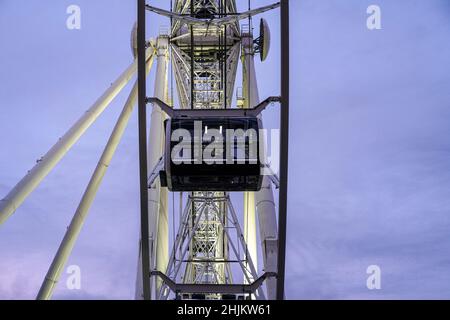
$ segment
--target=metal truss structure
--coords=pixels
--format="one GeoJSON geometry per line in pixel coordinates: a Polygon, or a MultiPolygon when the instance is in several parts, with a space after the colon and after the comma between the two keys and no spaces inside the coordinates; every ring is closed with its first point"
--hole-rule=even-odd
{"type": "MultiPolygon", "coordinates": [[[[169,249],[169,212],[168,190],[161,183],[159,172],[164,163],[164,122],[175,109],[169,90],[169,79],[173,76],[176,83],[179,110],[216,110],[224,115],[238,111],[232,104],[238,66],[242,66],[242,94],[238,100],[238,107],[252,113],[281,98],[270,98],[260,102],[254,59],[258,50],[264,50],[262,40],[254,38],[251,17],[278,7],[280,3],[239,13],[235,0],[174,0],[169,10],[152,7],[143,0],[138,0],[138,23],[133,32],[132,45],[135,61],[11,191],[0,203],[0,225],[12,214],[107,107],[137,71],[138,77],[58,250],[38,294],[38,299],[47,299],[51,297],[62,270],[72,250],[100,184],[122,136],[135,104],[138,99],[141,218],[141,238],[139,246],[138,274],[136,284],[136,299],[284,299],[284,262],[286,235],[287,170],[289,71],[289,39],[282,39],[281,146],[280,177],[264,176],[261,192],[243,192],[241,213],[236,211],[228,192],[197,191],[180,194],[180,204],[186,201],[184,207],[180,206],[179,223],[173,242],[169,249]],[[156,40],[147,40],[145,35],[146,15],[151,12],[165,16],[170,20],[170,28],[159,34],[156,40]],[[146,95],[146,79],[155,59],[157,65],[153,97],[146,95]],[[257,222],[259,223],[260,255],[263,259],[262,274],[258,274],[257,222]],[[148,104],[152,104],[150,128],[147,131],[146,112],[148,104]],[[279,187],[279,209],[278,220],[273,187],[279,187]]],[[[282,33],[288,35],[288,0],[281,1],[282,33]]]]}
{"type": "MultiPolygon", "coordinates": [[[[171,39],[171,50],[172,64],[177,85],[177,91],[180,98],[180,109],[225,109],[231,105],[234,82],[238,64],[240,47],[239,34],[239,26],[237,21],[229,25],[207,25],[195,23],[191,24],[172,18],[171,39]]],[[[181,257],[176,258],[178,248],[174,246],[172,250],[171,260],[166,273],[171,278],[177,280],[177,273],[171,274],[172,269],[178,270],[184,265],[182,283],[197,284],[229,284],[233,282],[232,272],[229,260],[228,216],[226,203],[220,200],[212,200],[226,197],[225,193],[215,192],[193,192],[186,206],[187,218],[195,223],[186,223],[181,225],[177,237],[182,240],[189,239],[185,249],[180,253],[181,257]],[[187,254],[188,261],[183,260],[187,254]]],[[[211,17],[224,16],[228,12],[236,12],[235,1],[207,1],[193,0],[191,1],[175,1],[173,13],[182,15],[211,17]]],[[[244,259],[238,255],[234,259],[240,262],[244,259]]],[[[217,293],[208,296],[214,298],[220,297],[217,293]]]]}
{"type": "MultiPolygon", "coordinates": [[[[215,285],[233,285],[233,263],[237,263],[245,285],[249,285],[258,279],[257,268],[257,259],[256,210],[259,216],[262,250],[267,296],[273,300],[276,296],[276,266],[278,246],[278,235],[275,204],[272,187],[272,180],[267,177],[264,181],[263,190],[257,193],[245,192],[243,196],[244,203],[242,215],[244,226],[243,231],[228,194],[221,192],[192,192],[189,196],[170,256],[158,255],[158,250],[166,250],[167,242],[167,222],[163,225],[158,222],[158,231],[150,230],[150,234],[157,233],[156,247],[154,239],[150,236],[150,252],[156,251],[156,261],[151,255],[149,268],[157,270],[153,273],[159,279],[153,284],[155,291],[149,294],[158,299],[168,299],[171,289],[170,283],[191,284],[190,292],[175,292],[175,298],[198,298],[198,292],[215,285]],[[230,235],[230,228],[234,228],[236,234],[235,238],[230,235]]],[[[235,0],[177,0],[169,11],[146,5],[147,10],[166,16],[171,19],[170,31],[167,37],[168,45],[160,46],[166,51],[160,54],[171,58],[173,74],[176,81],[180,109],[231,109],[232,96],[234,89],[237,69],[241,59],[243,78],[241,103],[240,108],[250,109],[260,104],[254,60],[256,50],[261,50],[261,43],[254,40],[251,20],[241,28],[240,21],[279,6],[279,3],[238,14],[235,0]]],[[[146,100],[153,101],[152,126],[160,126],[160,121],[153,123],[154,112],[162,113],[161,103],[168,103],[166,93],[155,91],[155,98],[146,100]]],[[[158,161],[163,155],[160,148],[150,151],[149,165],[158,168],[158,161]]],[[[163,214],[158,206],[148,212],[151,221],[161,221],[163,214]]],[[[250,294],[243,295],[239,298],[265,298],[264,290],[258,288],[250,294]]],[[[207,299],[223,299],[223,292],[211,292],[201,297],[207,299]]],[[[152,141],[160,141],[162,135],[158,132],[148,138],[152,141]]],[[[167,76],[157,75],[157,79],[167,79],[167,76]]],[[[145,296],[139,288],[137,295],[145,296]]],[[[149,200],[158,198],[150,194],[149,200]]],[[[158,185],[151,187],[158,190],[158,185]]]]}

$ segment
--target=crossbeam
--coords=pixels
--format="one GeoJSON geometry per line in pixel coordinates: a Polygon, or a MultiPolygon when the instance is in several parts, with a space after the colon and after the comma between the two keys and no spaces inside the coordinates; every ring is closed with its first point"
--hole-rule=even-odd
{"type": "Polygon", "coordinates": [[[156,276],[160,277],[167,286],[171,290],[176,293],[191,293],[212,294],[216,293],[225,294],[254,294],[262,285],[267,278],[272,277],[276,277],[276,273],[269,272],[265,273],[260,277],[250,284],[186,284],[176,283],[166,275],[164,273],[155,270],[150,273],[151,276],[156,276]]]}
{"type": "Polygon", "coordinates": [[[264,111],[269,104],[277,102],[281,102],[281,98],[277,96],[271,96],[260,103],[255,107],[251,109],[184,109],[175,109],[171,107],[167,104],[159,99],[154,97],[147,98],[147,103],[152,103],[158,105],[170,118],[179,117],[197,118],[200,117],[238,117],[257,116],[263,111],[264,111]]]}

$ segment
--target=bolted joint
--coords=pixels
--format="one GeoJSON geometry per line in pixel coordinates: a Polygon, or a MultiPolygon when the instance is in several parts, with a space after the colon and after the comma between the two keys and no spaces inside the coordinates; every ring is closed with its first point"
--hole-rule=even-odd
{"type": "Polygon", "coordinates": [[[169,41],[169,36],[167,35],[161,35],[157,37],[156,44],[157,56],[166,56],[168,55],[169,41]]]}

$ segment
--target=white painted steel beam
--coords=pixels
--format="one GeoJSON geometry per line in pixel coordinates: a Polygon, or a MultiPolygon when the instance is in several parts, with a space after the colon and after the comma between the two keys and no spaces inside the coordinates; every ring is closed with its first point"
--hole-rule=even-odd
{"type": "Polygon", "coordinates": [[[123,89],[133,76],[137,69],[137,63],[135,60],[104,93],[84,114],[54,145],[46,154],[17,184],[6,196],[4,199],[0,200],[0,225],[4,223],[17,209],[27,197],[40,183],[57,164],[92,124],[102,113],[110,103],[119,93],[123,89]]]}
{"type": "MultiPolygon", "coordinates": [[[[159,178],[154,187],[150,189],[148,194],[149,206],[149,229],[150,243],[153,244],[153,251],[151,247],[150,265],[151,269],[155,269],[162,272],[166,271],[168,260],[169,262],[169,236],[168,213],[168,192],[166,188],[160,188],[159,178]]],[[[148,168],[152,168],[156,166],[164,151],[164,121],[167,116],[158,105],[153,104],[151,118],[148,148],[148,168]]],[[[169,37],[162,35],[158,37],[156,44],[157,66],[154,92],[154,96],[167,103],[168,89],[169,37]]],[[[161,279],[157,278],[154,293],[156,296],[162,283],[161,279]]]]}
{"type": "MultiPolygon", "coordinates": [[[[277,230],[276,211],[271,180],[266,176],[263,180],[262,189],[258,192],[244,195],[244,198],[247,203],[252,201],[251,198],[254,197],[254,201],[258,217],[260,233],[260,238],[265,272],[273,272],[273,266],[276,266],[276,250],[273,244],[278,238],[277,230]]],[[[244,107],[248,108],[252,108],[259,103],[259,97],[256,73],[254,62],[253,37],[251,34],[243,34],[242,42],[243,50],[242,54],[243,74],[243,83],[244,107]]],[[[250,249],[249,249],[252,259],[254,253],[256,256],[256,246],[251,248],[250,243],[256,243],[256,226],[247,226],[248,234],[245,234],[250,249]]],[[[276,279],[271,277],[266,280],[267,298],[271,300],[276,298],[276,279]]],[[[255,212],[250,209],[244,214],[244,222],[254,223],[255,212]]],[[[265,149],[259,151],[264,153],[263,159],[266,159],[265,149]]]]}
{"type": "MultiPolygon", "coordinates": [[[[127,125],[137,99],[138,85],[136,81],[107,143],[99,161],[86,189],[72,220],[68,228],[41,287],[37,297],[38,300],[46,300],[50,299],[58,281],[61,273],[71,253],[95,197],[112,158],[120,142],[127,125]]],[[[153,53],[147,63],[147,73],[150,70],[153,63],[153,53]]]]}

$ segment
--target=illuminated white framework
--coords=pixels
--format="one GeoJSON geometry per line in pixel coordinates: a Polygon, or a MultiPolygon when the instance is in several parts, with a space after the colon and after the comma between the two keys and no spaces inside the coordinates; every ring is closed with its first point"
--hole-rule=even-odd
{"type": "MultiPolygon", "coordinates": [[[[226,294],[240,295],[245,298],[276,299],[277,240],[277,224],[272,184],[274,180],[265,177],[261,191],[254,193],[245,192],[243,196],[243,211],[241,215],[236,212],[229,194],[224,192],[193,192],[185,196],[186,206],[180,208],[179,226],[170,251],[169,237],[168,190],[162,187],[158,179],[148,188],[149,243],[151,294],[152,299],[166,299],[170,297],[192,299],[198,284],[211,285],[204,290],[204,299],[221,299],[226,294]],[[259,224],[263,273],[258,275],[257,255],[257,220],[259,224]],[[236,284],[236,271],[241,273],[244,284],[236,284]],[[265,293],[261,287],[264,281],[266,285],[265,293]],[[240,217],[245,227],[241,228],[240,217]]],[[[149,41],[146,52],[147,75],[156,59],[157,63],[154,97],[171,105],[169,90],[169,62],[176,82],[179,106],[184,109],[231,109],[239,59],[242,63],[243,83],[242,108],[253,108],[260,103],[254,61],[255,55],[253,34],[251,28],[241,30],[239,23],[244,19],[277,7],[276,4],[238,14],[235,0],[175,0],[172,12],[147,6],[148,10],[168,16],[172,21],[170,30],[149,41]]],[[[0,225],[6,221],[100,115],[136,73],[137,60],[132,64],[29,172],[0,202],[0,225]]],[[[37,299],[50,299],[64,267],[76,241],[106,171],[120,141],[133,109],[138,93],[138,87],[136,82],[130,94],[83,196],[38,293],[37,299]]],[[[147,152],[149,173],[160,164],[164,151],[164,121],[167,116],[157,104],[153,104],[147,152]]],[[[139,269],[136,285],[136,298],[140,300],[143,296],[142,287],[142,273],[139,269]]],[[[132,36],[133,53],[136,58],[136,27],[132,36]]],[[[140,254],[138,268],[142,267],[140,254]]]]}
{"type": "MultiPolygon", "coordinates": [[[[243,231],[228,194],[223,192],[193,192],[188,195],[187,203],[180,213],[181,219],[171,251],[166,270],[156,269],[175,283],[225,285],[234,283],[236,278],[235,273],[239,272],[245,284],[250,284],[258,279],[257,266],[257,224],[256,212],[258,212],[260,234],[264,271],[273,274],[276,270],[277,240],[277,229],[275,205],[272,188],[272,180],[264,179],[263,189],[258,193],[248,192],[243,193],[243,211],[240,216],[244,226],[243,231]]],[[[242,62],[243,86],[242,108],[253,108],[260,103],[254,62],[255,54],[253,34],[248,24],[240,30],[240,20],[276,7],[277,4],[253,11],[249,14],[237,14],[235,0],[179,0],[174,3],[173,11],[168,11],[148,6],[148,10],[167,16],[171,19],[169,52],[178,95],[179,107],[183,109],[229,109],[231,106],[239,60],[242,62]]],[[[266,277],[266,295],[262,289],[252,293],[251,297],[275,299],[275,277],[266,277]]],[[[172,293],[167,282],[161,288],[158,284],[152,298],[161,299],[168,299],[172,293]]],[[[219,293],[204,295],[204,299],[217,299],[223,296],[219,293]]],[[[175,297],[186,299],[193,297],[193,293],[185,292],[175,297]]],[[[158,246],[152,252],[162,249],[158,246]]],[[[155,141],[154,137],[150,137],[150,141],[155,141]]]]}

